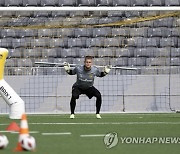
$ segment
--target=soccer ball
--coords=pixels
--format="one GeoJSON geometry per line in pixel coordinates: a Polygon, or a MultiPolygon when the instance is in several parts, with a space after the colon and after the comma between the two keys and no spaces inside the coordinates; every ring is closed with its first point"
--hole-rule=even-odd
{"type": "Polygon", "coordinates": [[[32,136],[26,136],[28,137],[24,137],[21,141],[21,145],[23,149],[27,151],[31,151],[35,150],[36,146],[36,142],[34,137],[32,136]]]}
{"type": "Polygon", "coordinates": [[[6,136],[5,135],[1,135],[0,133],[0,149],[2,149],[6,148],[9,142],[6,136]]]}

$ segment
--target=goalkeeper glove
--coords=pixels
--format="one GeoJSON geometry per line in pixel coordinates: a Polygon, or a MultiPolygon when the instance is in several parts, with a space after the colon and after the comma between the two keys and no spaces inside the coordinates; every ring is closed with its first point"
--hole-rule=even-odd
{"type": "Polygon", "coordinates": [[[66,62],[62,63],[64,64],[64,68],[66,72],[69,72],[70,70],[70,64],[66,62]]]}
{"type": "Polygon", "coordinates": [[[110,71],[112,67],[111,65],[107,65],[106,67],[105,65],[104,71],[107,75],[110,71]]]}

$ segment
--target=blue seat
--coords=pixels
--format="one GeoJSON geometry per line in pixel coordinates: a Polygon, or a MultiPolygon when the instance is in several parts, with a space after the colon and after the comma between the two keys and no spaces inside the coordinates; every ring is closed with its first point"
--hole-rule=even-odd
{"type": "Polygon", "coordinates": [[[67,39],[68,38],[53,38],[55,39],[50,39],[50,43],[49,41],[50,47],[67,47],[68,44],[67,39]]]}
{"type": "Polygon", "coordinates": [[[160,41],[160,47],[177,47],[178,46],[177,37],[170,37],[168,38],[161,38],[160,41]]]}
{"type": "Polygon", "coordinates": [[[96,0],[96,6],[112,6],[113,2],[113,0],[96,0]]]}
{"type": "Polygon", "coordinates": [[[52,57],[56,58],[57,56],[57,48],[48,48],[50,49],[46,48],[42,50],[42,57],[47,58],[52,57]]]}
{"type": "Polygon", "coordinates": [[[115,54],[114,53],[112,49],[110,48],[99,48],[98,51],[98,57],[114,57],[115,54]]]}
{"type": "Polygon", "coordinates": [[[76,5],[76,0],[58,0],[58,6],[76,6],[77,4],[76,5]]]}
{"type": "Polygon", "coordinates": [[[118,57],[133,57],[134,55],[134,48],[116,48],[115,52],[115,56],[118,57]]]}
{"type": "Polygon", "coordinates": [[[1,0],[0,2],[0,6],[4,6],[5,2],[5,0],[1,0]]]}
{"type": "Polygon", "coordinates": [[[148,6],[164,6],[165,4],[164,5],[164,0],[148,0],[148,6]]]}
{"type": "Polygon", "coordinates": [[[180,1],[178,0],[165,0],[165,6],[180,6],[180,1]]]}
{"type": "Polygon", "coordinates": [[[129,0],[113,0],[113,6],[131,6],[131,1],[129,0]]]}
{"type": "Polygon", "coordinates": [[[14,58],[21,58],[22,56],[23,50],[20,48],[16,48],[18,49],[9,49],[9,57],[14,58]]]}
{"type": "Polygon", "coordinates": [[[10,59],[6,59],[6,63],[5,66],[8,67],[16,67],[17,65],[17,63],[16,58],[12,58],[10,59]]]}
{"type": "Polygon", "coordinates": [[[147,6],[148,4],[148,0],[132,0],[132,5],[135,6],[147,6]]]}
{"type": "Polygon", "coordinates": [[[104,37],[99,37],[97,38],[87,38],[86,41],[86,47],[102,47],[104,43],[104,37]]]}
{"type": "MultiPolygon", "coordinates": [[[[78,50],[75,48],[76,49],[72,48],[63,48],[61,52],[61,56],[62,58],[71,57],[75,58],[79,56],[78,55],[79,50],[78,50]]],[[[78,47],[78,49],[79,49],[79,48],[78,47]]]]}
{"type": "Polygon", "coordinates": [[[128,66],[146,66],[146,58],[144,57],[138,57],[134,58],[128,58],[128,66]]]}
{"type": "Polygon", "coordinates": [[[104,47],[118,47],[122,45],[122,38],[116,37],[118,38],[113,37],[115,38],[105,38],[104,41],[104,47]]]}
{"type": "Polygon", "coordinates": [[[26,58],[24,59],[19,59],[18,62],[18,67],[32,67],[33,65],[32,61],[30,60],[32,59],[26,58]]]}
{"type": "Polygon", "coordinates": [[[117,66],[128,66],[128,58],[126,57],[121,57],[117,58],[111,58],[110,61],[110,65],[117,66]]]}
{"type": "Polygon", "coordinates": [[[165,57],[156,57],[154,58],[147,58],[146,61],[146,65],[149,66],[169,66],[170,64],[170,59],[165,57]]]}
{"type": "Polygon", "coordinates": [[[180,57],[180,48],[177,48],[171,47],[171,57],[180,57]]]}
{"type": "Polygon", "coordinates": [[[22,6],[23,2],[22,4],[22,0],[5,0],[5,4],[3,4],[7,7],[12,6],[22,6]]]}
{"type": "Polygon", "coordinates": [[[23,38],[19,38],[21,39],[12,39],[12,46],[13,48],[26,47],[27,45],[27,43],[25,39],[23,38]]]}
{"type": "Polygon", "coordinates": [[[95,6],[95,0],[77,0],[77,6],[95,6]]]}
{"type": "Polygon", "coordinates": [[[129,32],[128,28],[112,28],[112,36],[129,36],[129,32]]]}
{"type": "Polygon", "coordinates": [[[93,31],[93,37],[99,37],[106,36],[110,36],[112,32],[111,33],[111,28],[107,27],[102,27],[104,28],[94,28],[93,31]]]}
{"type": "Polygon", "coordinates": [[[96,52],[97,48],[96,49],[92,48],[80,48],[79,51],[79,57],[84,57],[89,55],[90,56],[96,57],[97,55],[97,50],[96,52]]]}
{"type": "Polygon", "coordinates": [[[82,37],[78,38],[72,38],[68,39],[68,47],[71,47],[69,48],[74,47],[86,47],[86,38],[85,37],[82,37]]]}
{"type": "Polygon", "coordinates": [[[38,58],[42,57],[42,50],[44,50],[44,48],[32,48],[30,49],[26,49],[23,51],[22,51],[24,59],[25,58],[30,58],[28,57],[38,58]]]}
{"type": "Polygon", "coordinates": [[[171,66],[180,66],[180,57],[174,57],[172,58],[171,59],[171,66]]]}
{"type": "MultiPolygon", "coordinates": [[[[38,47],[48,47],[50,43],[48,38],[39,38],[35,39],[31,39],[30,43],[31,41],[31,48],[38,47]]],[[[51,38],[51,40],[52,40],[52,39],[51,38]]]]}
{"type": "Polygon", "coordinates": [[[0,35],[1,38],[11,37],[15,37],[16,35],[16,31],[13,29],[2,29],[0,35]]]}
{"type": "Polygon", "coordinates": [[[39,6],[41,1],[42,0],[23,0],[23,6],[39,6]]]}
{"type": "Polygon", "coordinates": [[[93,29],[91,28],[78,28],[74,30],[74,33],[75,37],[92,37],[93,31],[92,33],[93,29]]]}
{"type": "Polygon", "coordinates": [[[130,28],[130,36],[135,37],[133,36],[138,37],[147,37],[148,31],[147,33],[148,29],[147,27],[142,27],[144,28],[130,28]]]}
{"type": "Polygon", "coordinates": [[[41,0],[41,1],[40,5],[43,6],[57,6],[58,2],[58,0],[41,0]]]}

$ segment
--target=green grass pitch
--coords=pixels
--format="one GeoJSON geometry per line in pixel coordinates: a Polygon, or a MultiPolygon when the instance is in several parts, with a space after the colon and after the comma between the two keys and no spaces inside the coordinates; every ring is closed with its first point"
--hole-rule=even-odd
{"type": "MultiPolygon", "coordinates": [[[[176,113],[171,113],[167,114],[164,113],[160,114],[102,114],[102,119],[96,119],[94,114],[77,114],[75,119],[69,119],[69,115],[27,115],[29,128],[29,131],[36,131],[36,133],[30,134],[35,137],[37,143],[37,147],[34,153],[41,154],[84,154],[149,154],[179,154],[180,150],[180,143],[163,143],[165,144],[155,143],[151,144],[149,143],[145,144],[141,143],[137,144],[133,143],[122,143],[120,139],[122,137],[180,137],[180,114],[176,113]],[[110,133],[108,132],[117,132],[119,141],[115,147],[107,149],[104,143],[104,137],[100,135],[110,133]],[[42,133],[65,133],[68,132],[72,134],[57,135],[53,134],[46,135],[42,135],[42,133]],[[89,136],[83,137],[80,135],[99,135],[101,136],[89,136]]],[[[5,154],[11,154],[14,148],[16,147],[18,139],[18,134],[7,132],[3,132],[0,134],[5,134],[9,140],[9,144],[7,148],[3,150],[0,150],[0,153],[5,154]]],[[[7,115],[0,115],[0,131],[4,131],[9,124],[13,121],[17,122],[19,125],[20,121],[18,120],[10,120],[7,115]]],[[[23,153],[28,153],[26,152],[20,152],[23,153]]]]}

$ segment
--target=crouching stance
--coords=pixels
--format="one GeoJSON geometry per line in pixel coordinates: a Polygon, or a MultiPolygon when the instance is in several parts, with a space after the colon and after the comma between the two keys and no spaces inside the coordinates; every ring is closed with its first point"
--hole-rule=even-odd
{"type": "Polygon", "coordinates": [[[66,71],[69,75],[77,75],[77,81],[73,84],[72,89],[72,95],[70,103],[71,113],[70,118],[73,119],[75,118],[74,114],[76,103],[76,99],[78,99],[81,94],[85,94],[90,100],[92,97],[96,97],[96,118],[101,119],[100,112],[102,101],[101,93],[93,86],[94,82],[94,78],[95,76],[99,77],[103,77],[109,73],[111,68],[111,66],[105,66],[104,68],[104,72],[100,72],[98,68],[94,66],[92,66],[92,57],[90,56],[86,56],[85,58],[84,65],[78,65],[73,69],[71,69],[69,64],[65,62],[64,65],[64,67],[66,71]]]}

